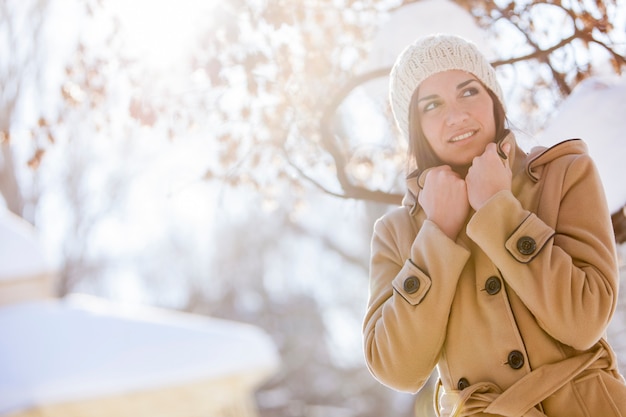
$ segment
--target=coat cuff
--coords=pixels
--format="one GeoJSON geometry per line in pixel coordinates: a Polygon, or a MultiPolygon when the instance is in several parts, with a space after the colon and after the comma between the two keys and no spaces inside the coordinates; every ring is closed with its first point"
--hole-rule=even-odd
{"type": "Polygon", "coordinates": [[[431,286],[431,279],[422,271],[409,260],[407,260],[399,273],[392,282],[393,288],[409,303],[414,306],[421,302],[428,292],[431,286]]]}
{"type": "Polygon", "coordinates": [[[554,231],[550,228],[532,212],[510,236],[505,243],[506,250],[520,263],[528,263],[537,256],[545,245],[547,241],[551,239],[554,235],[554,231]]]}
{"type": "Polygon", "coordinates": [[[545,245],[554,235],[554,230],[533,213],[523,208],[517,199],[509,192],[502,191],[493,196],[479,211],[474,214],[467,226],[467,233],[470,238],[475,241],[490,258],[494,261],[506,253],[520,263],[529,263],[537,256],[545,245]]]}
{"type": "Polygon", "coordinates": [[[447,236],[431,221],[425,219],[412,245],[410,259],[406,260],[401,270],[392,282],[393,287],[406,301],[415,306],[423,301],[431,288],[433,276],[438,278],[436,283],[438,297],[444,293],[454,294],[458,279],[470,255],[469,250],[459,245],[447,236]]]}

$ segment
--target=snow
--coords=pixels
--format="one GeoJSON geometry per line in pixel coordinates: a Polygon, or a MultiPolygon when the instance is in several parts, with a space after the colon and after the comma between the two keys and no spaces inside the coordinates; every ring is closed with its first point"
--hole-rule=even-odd
{"type": "Polygon", "coordinates": [[[626,77],[610,76],[596,76],[582,81],[562,104],[544,130],[536,135],[538,143],[546,147],[570,138],[582,138],[589,148],[589,152],[596,164],[604,186],[610,212],[614,213],[622,208],[626,203],[626,162],[626,138],[624,134],[626,123],[622,106],[626,99],[626,77]]]}
{"type": "Polygon", "coordinates": [[[28,222],[8,211],[5,206],[0,205],[0,282],[16,279],[25,278],[29,278],[50,272],[51,268],[37,234],[34,228],[28,222]]]}
{"type": "MultiPolygon", "coordinates": [[[[276,370],[280,360],[274,343],[264,331],[251,325],[156,308],[118,303],[83,295],[72,295],[65,298],[13,303],[0,307],[0,416],[39,405],[60,403],[216,379],[226,376],[246,374],[256,384],[276,370]]],[[[27,278],[51,272],[35,227],[0,206],[0,292],[3,280],[27,278]]]]}
{"type": "Polygon", "coordinates": [[[13,412],[40,404],[50,404],[207,380],[229,375],[248,374],[264,379],[277,368],[279,361],[276,349],[268,335],[258,328],[245,324],[147,307],[127,306],[88,296],[73,295],[65,299],[23,303],[0,307],[0,411],[0,415],[13,412]]]}

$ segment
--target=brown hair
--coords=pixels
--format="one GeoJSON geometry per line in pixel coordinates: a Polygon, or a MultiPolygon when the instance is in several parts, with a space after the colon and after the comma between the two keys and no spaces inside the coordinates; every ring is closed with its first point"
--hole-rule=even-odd
{"type": "MultiPolygon", "coordinates": [[[[413,173],[416,169],[420,172],[432,167],[444,164],[437,156],[428,142],[422,130],[420,120],[419,113],[417,109],[418,94],[419,86],[414,92],[411,98],[409,109],[409,133],[408,162],[407,173],[413,173]]],[[[493,108],[496,132],[494,142],[498,143],[510,132],[506,127],[506,115],[504,107],[495,93],[489,88],[485,87],[493,102],[493,108]]]]}

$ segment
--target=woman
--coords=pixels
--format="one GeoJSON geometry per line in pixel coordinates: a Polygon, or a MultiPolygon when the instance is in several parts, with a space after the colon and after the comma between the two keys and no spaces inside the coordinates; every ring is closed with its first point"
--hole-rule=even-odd
{"type": "Polygon", "coordinates": [[[376,221],[372,242],[370,296],[363,328],[366,360],[371,373],[382,383],[400,391],[419,392],[436,366],[439,376],[435,407],[438,414],[448,416],[546,416],[555,417],[626,416],[626,386],[616,367],[615,355],[603,337],[617,302],[618,274],[612,226],[599,176],[582,140],[568,140],[549,149],[535,149],[528,155],[517,146],[514,135],[505,127],[504,100],[492,66],[472,43],[456,36],[436,35],[420,39],[401,52],[390,74],[390,101],[399,130],[409,139],[410,163],[415,169],[408,177],[408,188],[403,204],[376,221]]]}

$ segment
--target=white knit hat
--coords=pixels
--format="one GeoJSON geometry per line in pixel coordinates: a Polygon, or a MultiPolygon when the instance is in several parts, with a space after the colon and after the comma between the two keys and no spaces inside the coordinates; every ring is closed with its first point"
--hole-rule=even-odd
{"type": "Polygon", "coordinates": [[[412,96],[416,89],[425,79],[434,74],[448,70],[463,70],[474,75],[496,95],[504,108],[503,92],[496,78],[495,70],[475,45],[469,41],[455,35],[437,34],[424,37],[407,46],[397,59],[390,73],[389,92],[392,110],[396,123],[407,140],[409,136],[409,109],[412,96]]]}

